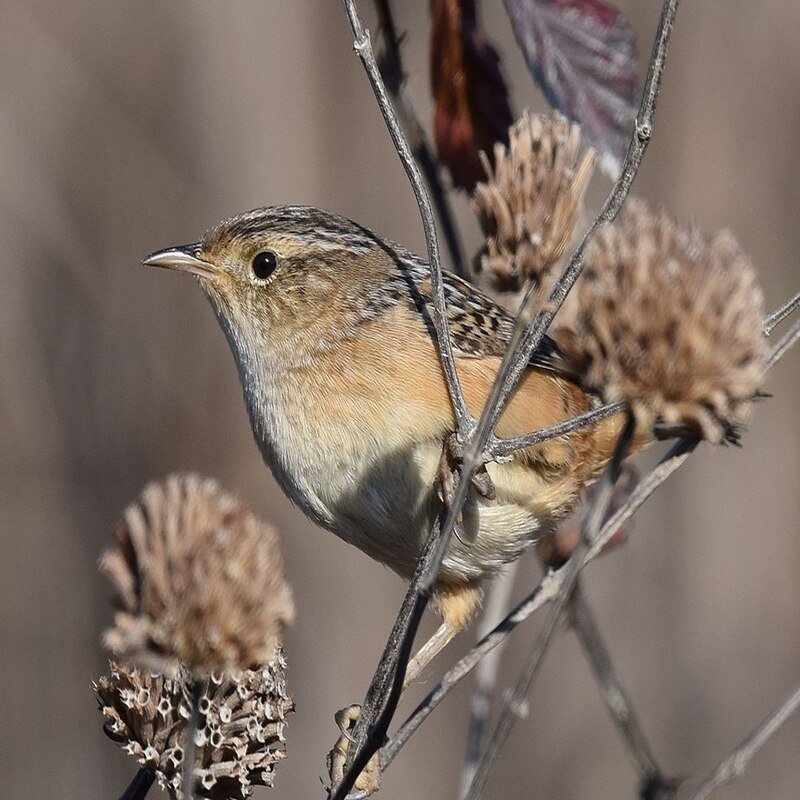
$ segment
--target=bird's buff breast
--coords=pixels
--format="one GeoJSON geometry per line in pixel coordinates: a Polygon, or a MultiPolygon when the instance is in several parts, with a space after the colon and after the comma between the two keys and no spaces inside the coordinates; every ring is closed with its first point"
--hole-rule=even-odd
{"type": "MultiPolygon", "coordinates": [[[[437,501],[434,494],[446,422],[433,420],[420,425],[420,415],[430,414],[423,401],[388,402],[378,374],[371,376],[372,385],[355,392],[349,383],[346,394],[330,386],[318,393],[309,390],[308,375],[298,371],[285,371],[275,380],[242,382],[252,388],[245,393],[254,434],[267,464],[287,496],[317,523],[405,577],[411,575],[433,520],[437,501]],[[418,432],[442,428],[438,435],[420,436],[418,432]]],[[[487,465],[497,490],[497,500],[489,501],[472,494],[465,506],[460,534],[452,538],[440,575],[446,580],[458,582],[480,578],[518,556],[538,536],[541,526],[531,505],[531,473],[518,464],[487,465]]]]}

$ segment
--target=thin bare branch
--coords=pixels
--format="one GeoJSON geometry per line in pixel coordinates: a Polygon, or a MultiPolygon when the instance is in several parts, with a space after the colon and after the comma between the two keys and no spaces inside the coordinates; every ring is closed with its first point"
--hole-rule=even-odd
{"type": "MultiPolygon", "coordinates": [[[[549,572],[529,595],[519,604],[485,637],[445,674],[441,681],[426,697],[381,751],[381,766],[385,770],[421,724],[449,693],[486,655],[503,641],[520,624],[555,597],[564,579],[564,566],[557,571],[549,572]]],[[[614,534],[685,461],[697,445],[697,441],[679,440],[653,470],[638,484],[622,507],[606,521],[586,557],[587,564],[596,558],[614,534]]]]}
{"type": "Polygon", "coordinates": [[[765,335],[769,336],[772,330],[787,317],[800,307],[800,291],[784,304],[766,317],[763,323],[763,330],[765,335]]]}
{"type": "Polygon", "coordinates": [[[625,424],[620,434],[609,464],[599,479],[594,497],[581,526],[581,537],[567,563],[561,570],[563,577],[544,625],[507,700],[494,731],[477,767],[473,781],[466,800],[479,800],[485,787],[490,771],[495,764],[517,718],[521,717],[520,710],[527,706],[527,698],[560,622],[566,606],[577,584],[579,574],[586,562],[589,548],[598,537],[612,499],[613,490],[619,477],[623,463],[634,437],[636,422],[632,412],[628,410],[625,424]]]}
{"type": "Polygon", "coordinates": [[[514,687],[507,695],[505,705],[497,724],[476,768],[472,782],[466,796],[466,800],[478,800],[481,796],[490,772],[497,760],[516,719],[527,716],[527,698],[530,688],[538,673],[561,618],[564,607],[578,576],[586,549],[582,540],[575,549],[573,555],[561,569],[562,579],[546,620],[526,660],[525,666],[514,687]]]}
{"type": "Polygon", "coordinates": [[[120,800],[144,800],[147,794],[155,780],[155,772],[149,768],[140,768],[123,794],[121,795],[120,800]]]}
{"type": "Polygon", "coordinates": [[[797,342],[800,337],[800,320],[797,320],[790,330],[778,341],[768,356],[766,364],[767,370],[775,365],[797,342]]]}
{"type": "Polygon", "coordinates": [[[446,304],[436,229],[431,202],[419,169],[386,88],[372,46],[369,32],[363,25],[355,0],[343,0],[352,31],[355,51],[361,59],[393,143],[403,165],[416,198],[424,230],[430,267],[434,312],[434,323],[439,353],[459,431],[462,435],[472,429],[473,423],[465,402],[461,385],[457,374],[450,333],[447,322],[446,304]]]}
{"type": "Polygon", "coordinates": [[[630,753],[639,770],[642,796],[667,799],[677,794],[677,782],[666,777],[658,765],[632,704],[625,691],[613,665],[610,654],[586,597],[578,583],[572,596],[569,608],[570,622],[591,667],[606,706],[630,753]]]}
{"type": "MultiPolygon", "coordinates": [[[[475,683],[472,696],[465,758],[460,781],[459,798],[465,797],[473,780],[485,742],[485,736],[491,709],[491,701],[495,687],[503,645],[501,644],[480,661],[476,670],[475,683]]],[[[502,619],[510,602],[512,591],[520,561],[513,562],[492,582],[484,608],[481,628],[477,637],[479,641],[502,619]],[[487,621],[491,627],[486,626],[487,621]]]]}
{"type": "Polygon", "coordinates": [[[741,776],[752,758],[800,706],[800,684],[798,684],[782,704],[723,761],[719,765],[704,783],[691,800],[705,800],[719,788],[731,782],[741,776]]]}
{"type": "Polygon", "coordinates": [[[489,445],[489,451],[494,458],[503,457],[514,452],[569,433],[577,429],[590,426],[606,418],[625,411],[628,405],[623,401],[604,405],[552,426],[533,432],[514,437],[494,439],[489,445]]]}
{"type": "Polygon", "coordinates": [[[384,81],[399,114],[412,151],[425,176],[449,254],[453,271],[463,277],[468,277],[462,244],[454,221],[453,214],[437,163],[415,110],[408,90],[406,76],[401,57],[401,40],[394,21],[390,0],[374,0],[379,20],[379,26],[385,41],[385,48],[378,58],[378,64],[384,81]]]}

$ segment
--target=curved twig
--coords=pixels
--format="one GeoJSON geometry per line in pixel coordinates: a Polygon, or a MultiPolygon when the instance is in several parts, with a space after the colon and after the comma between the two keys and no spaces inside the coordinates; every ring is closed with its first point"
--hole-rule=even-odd
{"type": "Polygon", "coordinates": [[[798,684],[780,707],[741,743],[714,771],[695,794],[691,800],[705,800],[717,789],[741,776],[749,762],[773,734],[785,723],[788,718],[800,708],[800,684],[798,684]]]}

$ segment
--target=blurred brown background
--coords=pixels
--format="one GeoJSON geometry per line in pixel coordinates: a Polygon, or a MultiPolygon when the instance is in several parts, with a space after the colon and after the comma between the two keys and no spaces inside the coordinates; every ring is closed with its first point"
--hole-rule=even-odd
{"type": "MultiPolygon", "coordinates": [[[[0,523],[3,551],[0,596],[0,797],[114,798],[136,767],[103,736],[89,681],[105,668],[98,637],[110,619],[108,590],[95,565],[123,508],[149,479],[183,468],[213,475],[280,527],[300,614],[288,638],[289,678],[299,707],[289,726],[289,759],[278,772],[275,797],[320,797],[325,754],[335,738],[334,711],[361,698],[402,594],[401,580],[305,520],[279,493],[252,442],[232,358],[199,289],[188,279],[139,267],[141,256],[158,247],[194,239],[219,218],[259,205],[302,201],[342,212],[399,241],[424,249],[413,197],[383,127],[338,2],[72,2],[4,0],[0,30],[0,523]]],[[[621,671],[664,766],[674,774],[700,777],[775,705],[800,676],[800,351],[795,351],[770,376],[766,389],[775,396],[759,408],[742,450],[705,448],[645,507],[629,545],[590,568],[587,585],[621,671]]],[[[769,309],[798,289],[800,240],[800,48],[800,5],[789,0],[760,4],[738,1],[682,4],[653,141],[635,190],[710,229],[730,225],[758,265],[769,309]]],[[[487,797],[596,798],[633,798],[635,778],[572,636],[565,632],[551,653],[531,698],[531,715],[518,725],[488,787],[487,797]]],[[[466,683],[427,723],[387,774],[381,797],[455,797],[463,749],[468,695],[466,683]]],[[[800,719],[793,719],[723,797],[788,799],[800,795],[800,719]]],[[[398,2],[398,23],[409,31],[405,53],[418,109],[430,121],[427,78],[427,1],[398,2]]],[[[486,0],[484,22],[502,51],[517,105],[545,108],[522,63],[499,0],[486,0]]],[[[643,56],[648,54],[660,3],[628,0],[619,3],[638,32],[643,56]]],[[[504,682],[535,632],[531,624],[516,633],[504,682]]],[[[464,201],[458,209],[472,246],[478,234],[464,201]]],[[[519,591],[536,579],[530,557],[522,568],[519,591]]]]}

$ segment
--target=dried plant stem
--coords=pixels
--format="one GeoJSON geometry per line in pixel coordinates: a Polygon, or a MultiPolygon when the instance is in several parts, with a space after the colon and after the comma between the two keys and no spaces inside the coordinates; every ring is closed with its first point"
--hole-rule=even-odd
{"type": "Polygon", "coordinates": [[[800,319],[792,327],[776,344],[769,354],[766,363],[767,368],[774,366],[791,348],[800,338],[800,319]]]}
{"type": "Polygon", "coordinates": [[[641,795],[645,797],[669,798],[676,795],[677,786],[675,782],[665,777],[658,765],[633,707],[617,675],[608,650],[586,597],[578,584],[574,590],[569,607],[569,619],[592,670],[610,714],[639,770],[641,795]]]}
{"type": "Polygon", "coordinates": [[[568,602],[576,586],[580,572],[587,561],[589,548],[599,536],[612,498],[613,490],[619,477],[624,459],[628,453],[635,432],[636,422],[632,412],[628,410],[625,424],[620,434],[609,464],[599,479],[596,492],[582,524],[580,540],[562,569],[563,577],[545,622],[500,715],[498,722],[477,767],[471,787],[466,796],[468,800],[479,800],[485,787],[490,771],[495,764],[517,718],[524,715],[531,687],[540,669],[568,602]]]}
{"type": "Polygon", "coordinates": [[[561,436],[580,428],[589,426],[606,418],[622,412],[626,410],[627,404],[623,401],[604,405],[552,426],[537,431],[514,437],[504,438],[497,438],[490,442],[489,450],[494,458],[506,456],[516,451],[561,436]]]}
{"type": "Polygon", "coordinates": [[[586,549],[584,543],[580,542],[573,552],[572,556],[561,570],[562,580],[546,620],[528,656],[524,667],[513,689],[508,693],[505,705],[497,724],[477,765],[471,785],[465,796],[467,800],[477,800],[481,797],[490,771],[497,760],[516,719],[527,715],[527,698],[530,688],[538,673],[561,618],[562,612],[579,573],[582,559],[585,555],[586,549]]]}
{"type": "MultiPolygon", "coordinates": [[[[475,685],[472,693],[465,758],[460,781],[459,798],[465,797],[472,782],[485,742],[485,736],[491,709],[491,701],[495,686],[503,647],[501,644],[480,661],[476,670],[475,685]]],[[[516,576],[518,571],[519,561],[514,561],[494,579],[489,590],[483,613],[483,621],[478,637],[479,641],[490,629],[486,624],[487,620],[492,627],[502,618],[509,604],[516,576]]]]}
{"type": "MultiPolygon", "coordinates": [[[[508,614],[499,624],[446,673],[440,682],[426,697],[381,751],[381,768],[386,769],[409,739],[422,723],[450,692],[487,654],[501,643],[519,625],[556,596],[564,580],[565,566],[556,571],[548,573],[531,593],[508,614]]],[[[697,445],[697,441],[679,440],[659,463],[636,487],[622,507],[606,521],[586,556],[587,564],[596,558],[614,534],[685,461],[697,445]]]]}
{"type": "Polygon", "coordinates": [[[190,683],[190,715],[187,722],[184,743],[184,758],[182,780],[182,793],[184,800],[191,800],[194,796],[194,772],[196,756],[196,741],[200,712],[199,705],[204,691],[204,681],[196,677],[190,683]]]}
{"type": "Polygon", "coordinates": [[[766,317],[763,323],[763,330],[765,335],[769,336],[772,330],[786,318],[800,307],[800,291],[784,304],[766,317]]]}
{"type": "Polygon", "coordinates": [[[367,74],[390,136],[411,184],[417,201],[424,230],[430,267],[437,346],[458,426],[458,431],[463,434],[472,429],[473,422],[468,410],[456,369],[451,338],[447,322],[446,304],[436,229],[431,202],[419,169],[386,88],[374,53],[369,32],[363,25],[355,0],[343,0],[352,31],[355,51],[361,60],[367,74]]]}
{"type": "Polygon", "coordinates": [[[144,800],[155,780],[155,774],[154,770],[147,768],[140,768],[127,788],[120,798],[120,800],[144,800]]]}
{"type": "Polygon", "coordinates": [[[800,684],[798,684],[778,709],[754,731],[723,761],[719,765],[696,793],[691,800],[705,800],[720,787],[731,782],[741,776],[750,761],[769,739],[785,723],[788,718],[800,708],[800,684]]]}
{"type": "Polygon", "coordinates": [[[390,0],[374,0],[379,20],[379,26],[385,41],[385,49],[378,58],[380,72],[398,111],[413,154],[424,174],[449,253],[453,271],[463,277],[467,277],[466,262],[450,204],[441,179],[437,163],[415,110],[407,88],[406,74],[403,67],[400,48],[401,40],[395,25],[390,0]]]}

